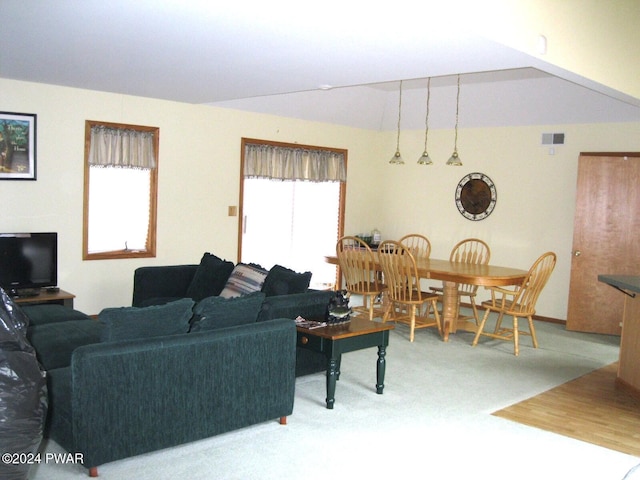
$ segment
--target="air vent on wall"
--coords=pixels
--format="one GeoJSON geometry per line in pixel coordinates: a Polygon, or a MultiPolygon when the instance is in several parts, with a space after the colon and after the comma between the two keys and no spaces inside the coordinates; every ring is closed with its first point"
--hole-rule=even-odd
{"type": "Polygon", "coordinates": [[[565,137],[565,133],[542,133],[542,145],[564,145],[565,137]]]}

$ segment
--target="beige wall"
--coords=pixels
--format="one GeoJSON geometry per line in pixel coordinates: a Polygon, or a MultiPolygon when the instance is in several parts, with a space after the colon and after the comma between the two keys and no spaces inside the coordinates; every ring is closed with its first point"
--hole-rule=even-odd
{"type": "MultiPolygon", "coordinates": [[[[57,231],[59,235],[59,286],[77,295],[76,306],[87,313],[97,313],[104,307],[131,304],[133,270],[140,265],[159,264],[197,263],[205,250],[235,261],[237,250],[237,217],[227,217],[228,205],[238,205],[240,144],[242,136],[315,145],[328,145],[349,150],[349,175],[355,182],[348,195],[353,199],[363,198],[369,190],[365,162],[370,162],[375,149],[375,135],[367,131],[265,116],[230,110],[0,79],[0,111],[37,113],[38,181],[0,181],[0,204],[4,206],[0,224],[0,231],[57,231]],[[154,259],[82,261],[82,224],[84,123],[86,119],[156,126],[160,128],[158,235],[158,256],[154,259]]],[[[369,204],[349,201],[348,210],[357,218],[364,214],[369,204]]]]}
{"type": "Polygon", "coordinates": [[[460,130],[458,146],[464,165],[461,169],[443,166],[452,149],[452,130],[430,130],[429,151],[437,165],[419,168],[411,159],[419,157],[423,144],[423,131],[403,132],[401,148],[407,164],[403,167],[393,167],[386,163],[395,150],[395,135],[230,110],[0,79],[0,104],[3,110],[38,114],[38,180],[34,182],[0,181],[0,203],[5,207],[0,222],[0,231],[58,231],[60,236],[59,285],[77,295],[76,306],[87,313],[98,313],[103,307],[130,305],[134,268],[149,264],[197,263],[204,250],[235,261],[237,246],[237,217],[227,217],[227,206],[238,205],[240,138],[248,137],[348,149],[348,183],[345,233],[356,233],[379,227],[384,238],[395,238],[412,230],[426,233],[433,241],[433,257],[446,257],[453,243],[467,236],[477,236],[491,243],[495,263],[527,268],[538,255],[549,249],[559,254],[558,266],[539,304],[539,314],[564,319],[566,314],[577,159],[580,151],[640,151],[639,124],[575,125],[460,130]],[[88,119],[156,126],[160,128],[158,255],[156,259],[81,261],[84,121],[88,119]],[[483,171],[495,181],[499,199],[493,215],[481,222],[466,221],[456,210],[453,199],[456,183],[468,172],[483,171]],[[566,144],[551,155],[540,144],[541,132],[566,132],[566,144]]]}
{"type": "MultiPolygon", "coordinates": [[[[637,102],[640,97],[640,63],[637,58],[640,45],[640,5],[638,0],[487,0],[480,2],[473,0],[456,0],[450,7],[456,6],[470,13],[460,19],[461,27],[470,29],[580,77],[591,80],[633,98],[637,102]],[[547,38],[547,53],[541,56],[538,49],[538,38],[541,34],[547,38]]],[[[561,71],[552,68],[546,70],[561,76],[561,71]]]]}
{"type": "MultiPolygon", "coordinates": [[[[412,161],[399,168],[378,163],[379,176],[385,177],[385,188],[380,192],[383,199],[383,219],[373,222],[381,226],[383,237],[395,238],[414,230],[425,234],[432,240],[432,257],[447,258],[453,245],[465,237],[478,237],[488,242],[492,249],[492,263],[527,269],[539,255],[550,250],[558,255],[557,267],[539,301],[538,314],[566,320],[570,271],[578,155],[584,151],[638,151],[640,147],[639,123],[619,124],[545,126],[478,129],[463,129],[459,131],[458,150],[463,163],[463,167],[447,167],[445,163],[453,148],[452,131],[437,130],[430,134],[430,153],[435,165],[424,168],[415,164],[423,145],[423,132],[403,132],[401,150],[404,158],[412,161]],[[460,179],[469,172],[485,172],[494,182],[497,189],[497,204],[492,214],[484,221],[471,222],[460,215],[454,203],[455,188],[460,179]],[[564,132],[566,136],[565,146],[555,146],[555,154],[550,156],[548,147],[541,146],[542,132],[564,132]]],[[[395,151],[395,141],[393,134],[387,134],[386,153],[395,151]]]]}

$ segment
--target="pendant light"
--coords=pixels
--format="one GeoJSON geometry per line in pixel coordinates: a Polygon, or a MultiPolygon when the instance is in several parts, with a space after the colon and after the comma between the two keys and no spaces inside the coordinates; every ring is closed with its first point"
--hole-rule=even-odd
{"type": "Polygon", "coordinates": [[[430,93],[430,83],[431,79],[429,76],[427,86],[427,101],[426,106],[425,129],[425,135],[424,150],[421,156],[417,162],[420,165],[432,165],[433,163],[429,156],[427,150],[428,128],[429,113],[430,93]]]}
{"type": "Polygon", "coordinates": [[[457,80],[457,89],[456,112],[455,135],[454,150],[452,155],[447,162],[446,165],[455,166],[462,166],[462,163],[458,155],[457,148],[458,126],[459,101],[460,91],[460,76],[458,73],[457,80]]]}
{"type": "Polygon", "coordinates": [[[400,130],[401,116],[402,94],[402,81],[401,79],[399,90],[399,103],[398,114],[397,137],[397,144],[396,151],[392,158],[390,159],[389,163],[391,164],[400,165],[404,164],[404,160],[402,158],[399,150],[400,130]]]}

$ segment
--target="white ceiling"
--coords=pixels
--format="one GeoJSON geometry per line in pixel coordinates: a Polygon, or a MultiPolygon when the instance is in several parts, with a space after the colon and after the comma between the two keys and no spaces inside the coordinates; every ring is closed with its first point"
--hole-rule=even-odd
{"type": "Polygon", "coordinates": [[[0,5],[0,77],[192,103],[219,106],[378,130],[393,130],[397,127],[399,79],[403,79],[402,128],[424,128],[427,77],[432,77],[429,128],[451,128],[455,121],[456,75],[461,74],[460,127],[615,122],[640,121],[640,101],[552,67],[540,60],[476,35],[465,35],[439,18],[434,8],[396,0],[394,11],[357,7],[347,2],[256,2],[237,0],[220,6],[216,1],[143,0],[1,0],[0,5]]]}

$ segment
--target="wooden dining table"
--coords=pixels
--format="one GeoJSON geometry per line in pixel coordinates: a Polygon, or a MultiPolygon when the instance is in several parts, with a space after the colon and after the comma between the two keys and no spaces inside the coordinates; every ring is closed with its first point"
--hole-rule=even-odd
{"type": "MultiPolygon", "coordinates": [[[[476,324],[469,321],[458,322],[459,314],[459,295],[458,288],[459,284],[468,284],[488,287],[493,286],[506,286],[522,284],[528,272],[520,269],[493,265],[483,265],[455,262],[439,259],[416,259],[418,274],[421,279],[441,280],[443,284],[442,314],[443,320],[443,341],[448,341],[450,333],[455,333],[458,328],[468,331],[476,332],[476,324]]],[[[337,255],[324,257],[327,263],[338,265],[337,255]]],[[[377,269],[381,271],[381,267],[376,265],[377,269]]]]}

